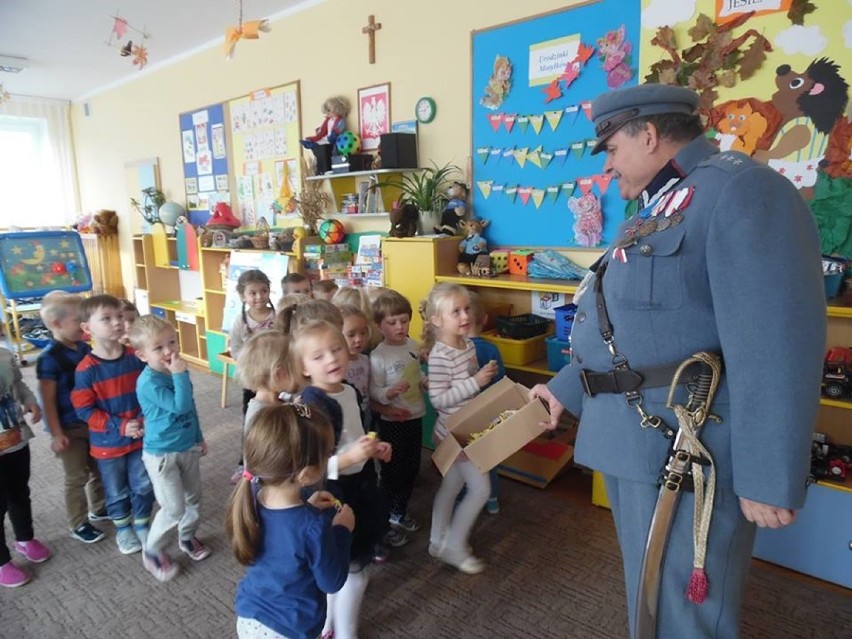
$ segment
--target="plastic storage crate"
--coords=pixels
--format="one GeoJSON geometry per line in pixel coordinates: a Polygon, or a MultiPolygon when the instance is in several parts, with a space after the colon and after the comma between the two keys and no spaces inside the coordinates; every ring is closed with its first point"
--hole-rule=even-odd
{"type": "Polygon", "coordinates": [[[570,343],[571,342],[559,339],[557,335],[554,335],[545,339],[547,354],[547,359],[548,369],[553,372],[559,372],[563,366],[569,365],[571,360],[570,343]]]}
{"type": "Polygon", "coordinates": [[[571,303],[566,305],[561,306],[554,309],[556,324],[556,337],[561,340],[565,341],[569,340],[572,327],[577,308],[575,304],[571,303]]]}
{"type": "Polygon", "coordinates": [[[528,314],[509,316],[498,316],[496,322],[496,327],[497,331],[500,336],[516,340],[520,340],[527,339],[541,335],[548,332],[550,328],[550,320],[533,314],[528,314]]]}
{"type": "Polygon", "coordinates": [[[481,334],[482,337],[497,347],[505,366],[523,366],[536,360],[544,358],[546,350],[545,342],[547,335],[540,335],[525,339],[513,339],[501,337],[496,331],[486,331],[481,334]]]}

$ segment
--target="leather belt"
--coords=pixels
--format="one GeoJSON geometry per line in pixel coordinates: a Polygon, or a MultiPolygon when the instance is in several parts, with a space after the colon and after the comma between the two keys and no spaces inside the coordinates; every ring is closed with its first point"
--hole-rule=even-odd
{"type": "MultiPolygon", "coordinates": [[[[656,367],[646,368],[640,371],[631,369],[617,369],[601,372],[585,369],[581,371],[580,375],[586,394],[592,396],[603,393],[618,394],[637,391],[648,388],[669,387],[680,363],[656,367]]],[[[701,362],[694,362],[686,367],[679,378],[678,383],[685,384],[693,382],[701,371],[701,362]]]]}

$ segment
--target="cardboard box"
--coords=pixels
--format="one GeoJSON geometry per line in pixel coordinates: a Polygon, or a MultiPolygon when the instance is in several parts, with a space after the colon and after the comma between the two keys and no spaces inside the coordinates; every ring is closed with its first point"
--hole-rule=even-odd
{"type": "Polygon", "coordinates": [[[459,410],[448,418],[447,425],[450,434],[437,447],[432,458],[442,475],[446,474],[462,451],[481,473],[488,472],[542,433],[545,429],[540,426],[541,422],[549,421],[549,414],[542,401],[529,402],[529,390],[505,377],[476,396],[459,410]],[[468,443],[470,434],[484,430],[496,416],[507,410],[517,410],[515,414],[473,442],[468,443]]]}

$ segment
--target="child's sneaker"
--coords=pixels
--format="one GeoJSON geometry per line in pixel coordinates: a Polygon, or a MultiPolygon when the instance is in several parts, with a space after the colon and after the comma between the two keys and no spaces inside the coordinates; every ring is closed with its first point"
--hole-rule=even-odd
{"type": "Polygon", "coordinates": [[[165,553],[160,553],[157,555],[149,555],[146,551],[142,555],[143,565],[147,571],[151,573],[158,581],[165,582],[170,580],[178,573],[178,566],[172,562],[169,556],[165,553]]]}
{"type": "Polygon", "coordinates": [[[486,505],[487,512],[492,515],[499,514],[500,510],[499,502],[497,498],[489,498],[486,505]]]}
{"type": "Polygon", "coordinates": [[[30,575],[10,561],[0,567],[0,586],[11,588],[22,586],[30,581],[30,575]]]}
{"type": "Polygon", "coordinates": [[[199,561],[205,559],[211,554],[211,550],[196,538],[194,536],[192,539],[186,540],[180,540],[179,545],[180,549],[194,560],[199,561]]]}
{"type": "Polygon", "coordinates": [[[403,546],[409,542],[408,536],[404,533],[398,530],[392,528],[383,536],[382,543],[383,543],[395,548],[403,546]]]}
{"type": "Polygon", "coordinates": [[[389,560],[391,552],[390,548],[386,545],[382,543],[377,543],[374,549],[373,556],[373,562],[378,565],[384,564],[389,560]]]}
{"type": "Polygon", "coordinates": [[[239,465],[234,472],[230,478],[230,483],[233,485],[237,484],[243,475],[244,469],[244,465],[239,465]]]}
{"type": "Polygon", "coordinates": [[[118,529],[116,533],[116,540],[118,548],[121,553],[127,555],[142,551],[142,545],[132,527],[128,526],[123,528],[118,529]]]}
{"type": "Polygon", "coordinates": [[[15,549],[25,557],[29,561],[35,563],[41,563],[48,560],[51,556],[51,552],[46,546],[36,539],[22,542],[19,541],[15,542],[15,549]]]}
{"type": "Polygon", "coordinates": [[[485,569],[485,562],[469,553],[453,553],[446,548],[442,548],[437,555],[438,559],[454,567],[465,574],[477,574],[481,572],[485,569]]]}
{"type": "Polygon", "coordinates": [[[89,522],[94,523],[104,521],[109,521],[110,517],[105,509],[97,513],[88,512],[88,518],[89,522]]]}
{"type": "Polygon", "coordinates": [[[105,535],[102,531],[88,522],[85,522],[71,531],[71,536],[80,541],[87,544],[93,544],[103,539],[105,535]]]}
{"type": "Polygon", "coordinates": [[[390,525],[397,530],[407,533],[414,532],[420,529],[419,523],[407,514],[401,517],[397,516],[392,516],[390,519],[390,525]]]}

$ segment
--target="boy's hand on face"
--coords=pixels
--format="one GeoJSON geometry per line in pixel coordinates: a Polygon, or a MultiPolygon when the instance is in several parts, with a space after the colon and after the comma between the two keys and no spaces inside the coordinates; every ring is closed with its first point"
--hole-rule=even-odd
{"type": "Polygon", "coordinates": [[[186,361],[182,358],[178,352],[175,352],[171,354],[168,366],[169,371],[174,374],[186,372],[188,368],[186,361]]]}

